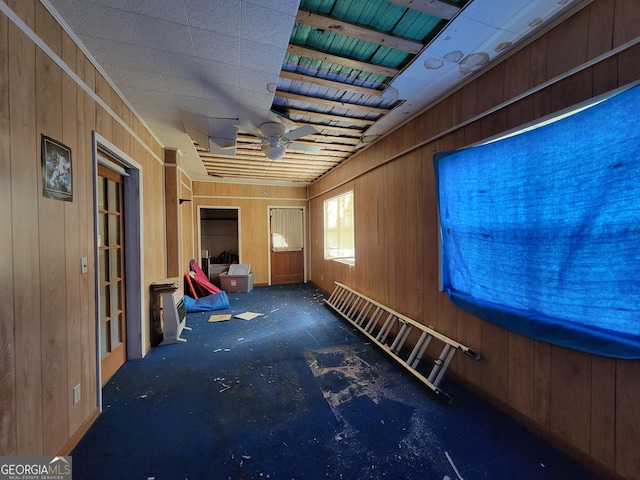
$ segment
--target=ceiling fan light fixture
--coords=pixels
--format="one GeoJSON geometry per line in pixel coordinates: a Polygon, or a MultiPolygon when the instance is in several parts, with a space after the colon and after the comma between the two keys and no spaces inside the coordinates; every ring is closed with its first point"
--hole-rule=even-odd
{"type": "Polygon", "coordinates": [[[277,144],[272,144],[265,146],[264,151],[266,157],[270,160],[274,161],[279,160],[284,156],[285,150],[277,144]]]}

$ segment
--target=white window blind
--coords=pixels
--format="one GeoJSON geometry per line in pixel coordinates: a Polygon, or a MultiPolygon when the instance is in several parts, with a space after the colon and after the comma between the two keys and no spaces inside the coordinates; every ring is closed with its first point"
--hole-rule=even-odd
{"type": "Polygon", "coordinates": [[[324,201],[324,235],[325,259],[340,259],[351,263],[355,261],[354,207],[354,192],[352,190],[330,199],[324,201]]]}
{"type": "Polygon", "coordinates": [[[271,219],[272,241],[273,251],[279,252],[292,251],[302,251],[304,242],[303,225],[303,213],[302,209],[273,209],[271,219]]]}

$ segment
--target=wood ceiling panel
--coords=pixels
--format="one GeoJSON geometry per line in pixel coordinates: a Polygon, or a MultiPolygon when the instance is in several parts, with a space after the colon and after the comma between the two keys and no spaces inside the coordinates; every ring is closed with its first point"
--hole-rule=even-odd
{"type": "Polygon", "coordinates": [[[304,9],[300,9],[296,17],[296,21],[319,29],[325,29],[339,34],[393,48],[415,54],[419,52],[424,46],[421,42],[392,35],[376,30],[342,20],[309,11],[304,9]]]}

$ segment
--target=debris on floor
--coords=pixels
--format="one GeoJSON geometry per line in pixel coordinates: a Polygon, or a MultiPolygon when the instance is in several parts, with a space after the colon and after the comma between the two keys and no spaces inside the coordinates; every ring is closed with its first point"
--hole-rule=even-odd
{"type": "Polygon", "coordinates": [[[236,319],[237,318],[245,320],[251,320],[259,316],[261,316],[264,314],[260,313],[247,311],[243,313],[234,315],[236,319]]]}
{"type": "Polygon", "coordinates": [[[556,480],[602,480],[579,467],[570,459],[451,379],[445,385],[457,397],[453,410],[424,391],[423,385],[371,345],[365,345],[358,331],[327,308],[314,306],[311,284],[255,288],[251,294],[238,294],[233,310],[189,314],[186,321],[194,329],[184,334],[189,340],[187,347],[152,349],[144,362],[128,361],[103,388],[104,411],[73,450],[76,477],[103,480],[121,478],[125,469],[132,480],[199,479],[291,479],[460,480],[445,455],[446,450],[464,479],[510,480],[514,478],[556,480]],[[207,321],[212,314],[231,314],[231,319],[211,327],[207,321]],[[255,322],[232,318],[244,312],[263,312],[255,322]],[[308,314],[306,305],[318,310],[308,314]]]}
{"type": "Polygon", "coordinates": [[[231,319],[231,314],[214,314],[209,317],[208,322],[210,323],[217,322],[226,321],[231,319]]]}
{"type": "Polygon", "coordinates": [[[457,476],[458,480],[463,480],[463,479],[460,474],[451,457],[448,453],[448,452],[445,451],[445,455],[447,459],[452,467],[457,476]]]}

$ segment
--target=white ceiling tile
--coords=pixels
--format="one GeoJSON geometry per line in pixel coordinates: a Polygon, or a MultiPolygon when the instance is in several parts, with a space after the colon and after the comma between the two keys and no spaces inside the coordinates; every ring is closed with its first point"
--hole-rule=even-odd
{"type": "Polygon", "coordinates": [[[139,32],[144,39],[142,44],[148,47],[161,50],[188,55],[194,55],[193,45],[191,39],[191,32],[188,26],[142,15],[135,15],[135,21],[139,28],[139,32]]]}
{"type": "Polygon", "coordinates": [[[84,23],[78,12],[75,7],[76,2],[72,0],[50,0],[51,4],[55,9],[62,17],[69,26],[76,32],[79,31],[73,28],[73,24],[84,23]]]}
{"type": "Polygon", "coordinates": [[[192,77],[186,77],[174,75],[165,75],[163,77],[167,87],[167,91],[174,94],[180,94],[190,96],[201,97],[205,97],[205,90],[202,83],[199,80],[192,77]]]}
{"type": "Polygon", "coordinates": [[[190,26],[201,29],[237,37],[240,26],[240,11],[241,5],[240,0],[227,0],[211,2],[210,0],[184,0],[184,4],[188,20],[190,26]]]}
{"type": "Polygon", "coordinates": [[[132,11],[154,18],[158,18],[176,23],[184,24],[188,24],[188,20],[183,0],[134,0],[130,3],[132,11]]]}
{"type": "Polygon", "coordinates": [[[235,118],[235,124],[239,124],[239,120],[241,116],[237,102],[234,104],[230,104],[226,102],[218,102],[214,101],[207,104],[207,109],[205,114],[209,117],[218,118],[235,118]]]}
{"type": "MultiPolygon", "coordinates": [[[[52,4],[62,15],[104,71],[164,145],[181,149],[185,154],[183,166],[187,172],[207,175],[192,142],[185,133],[177,108],[210,118],[226,119],[221,124],[256,126],[269,119],[273,96],[267,84],[293,84],[304,93],[313,93],[327,88],[278,79],[300,0],[43,0],[45,5],[52,4]]],[[[579,0],[471,0],[450,26],[428,46],[423,55],[410,63],[382,94],[390,104],[398,95],[406,101],[401,109],[395,109],[370,128],[371,135],[381,135],[405,118],[404,112],[415,112],[467,76],[463,70],[483,65],[459,63],[468,55],[481,51],[475,58],[495,57],[497,44],[516,41],[522,35],[530,32],[533,16],[544,20],[564,8],[571,8],[579,0]],[[439,68],[424,68],[429,61],[439,68]]],[[[338,90],[328,89],[329,95],[336,95],[338,90]]],[[[236,133],[227,128],[225,135],[236,133]]]]}
{"type": "MultiPolygon", "coordinates": [[[[532,2],[529,0],[512,0],[508,2],[503,2],[499,9],[491,8],[486,8],[486,5],[481,2],[471,2],[464,8],[458,17],[464,17],[494,27],[500,27],[506,21],[523,9],[527,7],[527,4],[534,4],[540,2],[532,2]]],[[[551,0],[557,2],[558,0],[551,0]]]]}
{"type": "Polygon", "coordinates": [[[212,99],[206,99],[202,97],[195,97],[186,95],[172,94],[171,98],[176,108],[180,111],[184,111],[203,116],[209,116],[209,112],[217,102],[212,99]]]}
{"type": "MultiPolygon", "coordinates": [[[[238,65],[199,59],[198,61],[200,76],[202,80],[208,87],[206,92],[209,92],[211,88],[211,84],[219,85],[221,87],[228,86],[238,88],[240,81],[240,70],[238,65]]],[[[244,76],[242,79],[243,82],[248,79],[244,76]]]]}
{"type": "Polygon", "coordinates": [[[238,102],[219,99],[207,99],[196,97],[191,97],[184,95],[172,95],[173,100],[178,111],[187,112],[205,117],[218,118],[230,118],[234,119],[234,124],[238,123],[239,112],[238,107],[238,102]]]}
{"type": "Polygon", "coordinates": [[[86,2],[78,2],[75,4],[78,12],[83,18],[90,31],[86,32],[75,32],[79,34],[84,33],[99,38],[115,40],[126,43],[141,45],[144,39],[138,30],[134,15],[130,12],[86,2]]]}
{"type": "Polygon", "coordinates": [[[267,92],[241,88],[239,92],[244,106],[257,114],[267,115],[271,107],[273,99],[273,94],[267,92]]]}
{"type": "MultiPolygon", "coordinates": [[[[82,3],[88,3],[124,10],[130,10],[131,6],[129,0],[82,0],[82,3]]],[[[81,3],[80,1],[75,3],[81,3]]],[[[134,0],[132,1],[138,1],[134,0]]]]}
{"type": "Polygon", "coordinates": [[[281,48],[286,48],[289,41],[292,29],[294,25],[295,19],[295,15],[285,15],[281,12],[262,6],[247,4],[243,4],[241,21],[241,25],[239,30],[241,38],[271,45],[281,48]]]}
{"type": "Polygon", "coordinates": [[[285,51],[281,48],[268,45],[247,40],[240,40],[240,50],[239,59],[241,65],[248,65],[257,70],[279,74],[281,69],[285,51]]]}
{"type": "MultiPolygon", "coordinates": [[[[230,101],[231,97],[225,97],[225,98],[206,100],[206,103],[203,102],[204,109],[199,109],[205,116],[215,118],[222,118],[235,119],[235,124],[238,124],[241,116],[241,108],[239,105],[238,101],[230,101]]],[[[237,98],[237,94],[232,96],[237,98]]]]}
{"type": "Polygon", "coordinates": [[[197,58],[192,55],[187,55],[153,49],[152,54],[158,69],[160,73],[186,76],[199,72],[197,58]]]}
{"type": "MultiPolygon", "coordinates": [[[[182,123],[179,118],[164,118],[152,117],[152,121],[146,122],[155,130],[167,129],[166,130],[180,131],[184,132],[184,128],[182,123]]],[[[174,145],[170,145],[163,141],[164,146],[176,147],[174,145]]]]}
{"type": "Polygon", "coordinates": [[[146,47],[113,40],[102,40],[103,48],[108,52],[110,57],[118,60],[118,64],[124,67],[138,68],[151,71],[159,71],[152,54],[152,50],[146,47]]]}
{"type": "Polygon", "coordinates": [[[192,39],[196,56],[204,59],[229,63],[233,60],[238,58],[238,54],[240,49],[239,44],[239,38],[222,34],[215,32],[191,27],[192,39]]]}
{"type": "Polygon", "coordinates": [[[136,87],[129,87],[127,86],[120,89],[129,102],[135,106],[142,105],[150,105],[168,108],[175,106],[171,97],[164,92],[154,91],[137,85],[136,87]]]}
{"type": "Polygon", "coordinates": [[[129,67],[121,67],[119,70],[127,85],[131,87],[134,87],[138,85],[144,85],[146,89],[159,92],[167,92],[168,90],[162,75],[158,73],[129,67]]]}
{"type": "MultiPolygon", "coordinates": [[[[300,0],[269,0],[268,5],[271,10],[279,12],[290,15],[292,14],[294,15],[296,14],[300,4],[300,0]]],[[[243,5],[245,6],[249,5],[262,7],[266,4],[264,0],[242,0],[243,5]]]]}
{"type": "Polygon", "coordinates": [[[107,76],[113,83],[119,87],[122,86],[126,86],[125,80],[121,73],[120,68],[118,65],[102,63],[100,65],[102,69],[107,76]]]}
{"type": "Polygon", "coordinates": [[[504,29],[520,35],[528,35],[533,29],[531,25],[538,26],[537,22],[533,23],[538,18],[545,21],[556,16],[560,11],[574,6],[569,2],[562,4],[556,0],[541,0],[538,2],[532,2],[526,6],[523,10],[518,12],[504,22],[500,27],[504,29]]]}
{"type": "Polygon", "coordinates": [[[496,28],[468,17],[458,17],[454,25],[444,30],[443,34],[438,37],[431,43],[426,51],[431,57],[444,59],[445,63],[456,59],[456,53],[460,52],[462,57],[477,51],[482,39],[490,36],[495,32],[496,28]]]}
{"type": "Polygon", "coordinates": [[[242,88],[261,94],[265,94],[273,96],[273,92],[268,90],[268,86],[271,84],[274,86],[278,84],[279,74],[261,71],[241,66],[240,69],[240,76],[243,80],[242,84],[242,88]]]}
{"type": "Polygon", "coordinates": [[[146,119],[153,119],[154,121],[171,122],[177,122],[177,124],[181,124],[177,110],[174,108],[168,108],[159,106],[149,105],[141,105],[139,108],[139,113],[143,114],[145,121],[150,121],[146,119]]]}
{"type": "Polygon", "coordinates": [[[94,59],[100,64],[107,63],[114,64],[120,60],[118,57],[111,57],[112,52],[105,48],[103,39],[95,37],[83,35],[79,35],[78,37],[81,42],[89,51],[94,59]]]}

